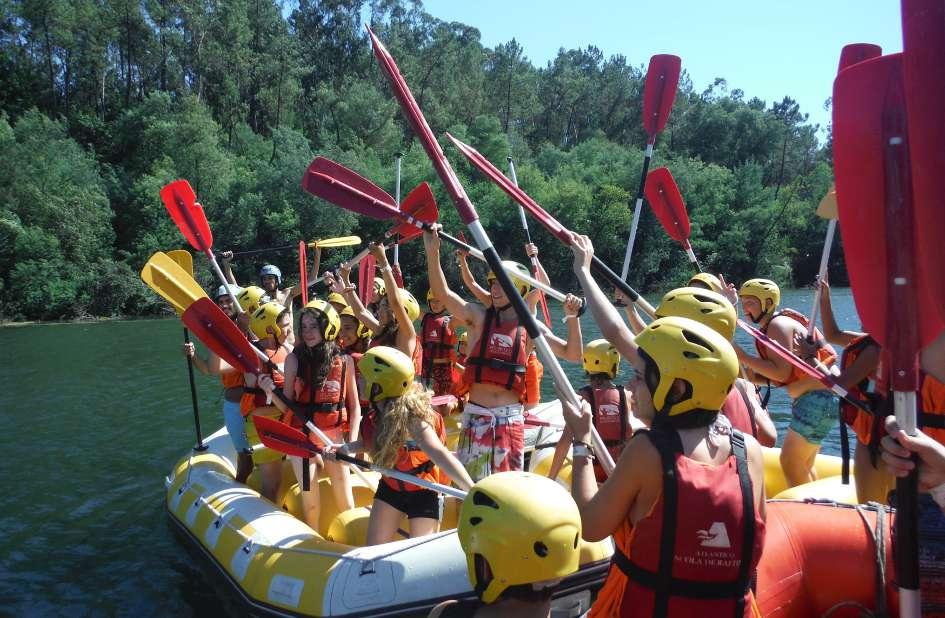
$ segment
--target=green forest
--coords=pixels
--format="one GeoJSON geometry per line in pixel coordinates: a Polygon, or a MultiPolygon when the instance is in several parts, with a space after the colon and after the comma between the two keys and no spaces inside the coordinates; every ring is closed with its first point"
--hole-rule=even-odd
{"type": "MultiPolygon", "coordinates": [[[[471,168],[442,135],[449,130],[502,168],[511,152],[521,187],[570,229],[589,233],[602,260],[620,271],[647,139],[641,121],[643,77],[652,51],[629,58],[596,48],[563,49],[545,66],[535,66],[515,39],[491,49],[482,45],[476,25],[442,21],[427,13],[419,0],[301,0],[291,9],[274,0],[0,0],[0,237],[0,319],[43,320],[155,314],[168,311],[165,302],[139,282],[138,271],[153,252],[184,247],[186,243],[161,204],[159,188],[177,178],[188,178],[206,209],[217,250],[262,248],[349,234],[378,239],[391,224],[364,219],[311,197],[299,187],[304,169],[316,154],[341,162],[393,193],[395,153],[403,152],[403,194],[423,180],[432,184],[446,229],[456,234],[462,226],[423,150],[415,140],[375,62],[363,24],[368,21],[392,53],[502,255],[524,262],[524,235],[516,210],[504,193],[471,168]]],[[[721,77],[702,91],[691,80],[684,69],[669,122],[657,142],[652,168],[668,165],[680,186],[692,223],[692,244],[705,269],[738,281],[753,275],[770,277],[785,285],[808,285],[816,275],[826,224],[813,213],[832,180],[830,145],[818,143],[817,130],[789,96],[770,102],[750,97],[721,77]]],[[[685,281],[691,272],[684,252],[664,232],[645,205],[629,283],[646,291],[685,281]]],[[[532,221],[531,231],[553,283],[573,289],[570,252],[532,221]]],[[[422,294],[426,288],[421,241],[403,245],[400,256],[408,287],[422,294]]],[[[240,281],[251,280],[265,256],[248,256],[233,263],[240,281]]],[[[295,253],[270,256],[291,281],[298,265],[295,253]]],[[[207,288],[215,284],[205,259],[197,257],[198,278],[207,288]]],[[[330,267],[353,252],[350,248],[326,251],[322,263],[330,267]]],[[[831,277],[842,283],[846,277],[838,258],[831,277]]],[[[455,264],[444,258],[449,274],[458,280],[455,264]]]]}

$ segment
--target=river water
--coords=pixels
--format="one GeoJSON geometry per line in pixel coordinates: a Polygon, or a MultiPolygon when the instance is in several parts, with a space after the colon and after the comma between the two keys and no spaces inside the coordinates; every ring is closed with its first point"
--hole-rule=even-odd
{"type": "MultiPolygon", "coordinates": [[[[195,443],[192,412],[184,358],[180,355],[181,323],[175,319],[75,324],[58,324],[0,328],[0,348],[5,352],[5,369],[0,377],[0,414],[7,432],[0,434],[0,447],[7,455],[0,476],[4,493],[0,515],[0,615],[188,615],[233,611],[233,606],[216,585],[173,535],[164,511],[164,478],[175,461],[195,443]]],[[[222,424],[220,382],[197,374],[203,435],[216,431],[222,424]]],[[[837,319],[842,328],[859,328],[849,289],[834,289],[833,302],[837,319]]],[[[789,402],[779,390],[775,390],[769,406],[781,433],[789,420],[789,402]]],[[[810,312],[810,290],[785,291],[782,305],[810,312]]],[[[600,336],[596,327],[587,315],[582,321],[585,342],[600,336]]],[[[565,363],[565,369],[576,387],[584,383],[580,366],[565,363]]],[[[823,452],[838,454],[839,440],[836,428],[824,443],[823,452]]],[[[549,378],[543,386],[544,399],[554,397],[549,378]]],[[[750,350],[748,336],[738,332],[736,340],[750,350]]]]}

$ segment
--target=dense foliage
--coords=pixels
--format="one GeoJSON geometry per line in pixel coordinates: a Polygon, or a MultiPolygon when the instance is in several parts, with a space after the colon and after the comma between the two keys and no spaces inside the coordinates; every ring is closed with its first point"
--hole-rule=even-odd
{"type": "MultiPolygon", "coordinates": [[[[392,51],[436,134],[451,131],[501,166],[511,151],[522,187],[572,229],[590,232],[602,260],[620,269],[646,140],[640,121],[643,75],[648,57],[607,56],[598,48],[563,50],[545,67],[534,67],[517,41],[486,49],[475,27],[441,21],[425,12],[419,0],[301,0],[291,12],[271,0],[137,0],[0,0],[0,249],[0,318],[23,319],[145,314],[164,309],[163,302],[137,280],[137,272],[153,251],[182,247],[183,240],[163,209],[157,191],[178,176],[189,179],[208,212],[217,248],[246,249],[290,244],[296,240],[351,234],[377,238],[388,224],[365,220],[314,199],[300,190],[301,173],[316,153],[341,161],[393,192],[395,153],[402,151],[404,191],[427,179],[441,200],[442,219],[451,232],[459,229],[458,219],[376,67],[361,22],[367,19],[392,51]]],[[[810,283],[816,270],[825,224],[813,214],[831,179],[830,154],[791,98],[769,105],[719,80],[698,92],[684,72],[669,124],[658,142],[653,166],[669,165],[685,197],[692,222],[693,247],[707,269],[738,280],[757,273],[790,284],[810,283]]],[[[644,211],[630,282],[644,289],[681,282],[690,274],[685,255],[668,239],[651,212],[644,211]]],[[[524,233],[508,198],[446,148],[501,253],[522,261],[524,233]]],[[[571,287],[570,253],[532,222],[532,231],[553,281],[571,287]]],[[[425,290],[421,244],[404,245],[401,258],[409,285],[425,290]]],[[[237,274],[250,280],[262,257],[237,261],[237,274]]],[[[288,253],[272,258],[290,273],[297,258],[288,253]]],[[[324,259],[328,266],[351,252],[333,249],[324,259]]],[[[209,286],[213,281],[202,259],[197,277],[209,286]]]]}

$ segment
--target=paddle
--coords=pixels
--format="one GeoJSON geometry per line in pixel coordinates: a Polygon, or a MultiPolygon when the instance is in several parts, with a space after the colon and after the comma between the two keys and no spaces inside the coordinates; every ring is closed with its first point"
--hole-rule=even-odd
{"type": "MultiPolygon", "coordinates": [[[[395,156],[395,191],[396,199],[399,209],[401,204],[401,173],[402,153],[397,152],[395,156]]],[[[404,284],[399,261],[399,249],[400,243],[394,244],[394,251],[393,255],[394,261],[394,275],[399,287],[403,288],[404,284]]]]}
{"type": "MultiPolygon", "coordinates": [[[[192,405],[197,443],[193,450],[200,452],[207,449],[207,445],[203,443],[199,417],[199,413],[193,368],[193,362],[190,356],[186,358],[191,395],[192,397],[192,405]]],[[[184,250],[174,250],[167,252],[167,256],[180,266],[183,271],[193,277],[193,258],[191,252],[184,250]]],[[[185,326],[183,330],[185,344],[190,344],[189,331],[185,326]]]]}
{"type": "Polygon", "coordinates": [[[928,325],[929,329],[942,333],[945,326],[945,244],[943,240],[943,211],[942,200],[945,193],[945,124],[942,120],[942,103],[945,99],[945,74],[942,70],[942,60],[945,56],[945,5],[939,0],[902,0],[902,17],[904,56],[903,70],[909,123],[909,144],[912,175],[917,256],[925,276],[920,281],[919,307],[920,323],[928,325]]]}
{"type": "MultiPolygon", "coordinates": [[[[261,440],[265,446],[286,454],[305,458],[324,453],[324,449],[317,447],[300,431],[273,419],[255,416],[253,420],[261,440]]],[[[381,467],[361,459],[335,451],[334,456],[337,460],[349,463],[364,469],[377,471],[385,476],[396,479],[408,484],[461,499],[465,499],[467,492],[443,484],[426,481],[408,473],[381,467]]]]}
{"type": "Polygon", "coordinates": [[[777,341],[773,340],[760,330],[739,319],[738,326],[769,350],[775,353],[794,367],[802,371],[808,376],[818,381],[836,395],[859,409],[872,415],[873,411],[866,403],[851,396],[847,390],[840,385],[828,374],[809,365],[777,341]]]}
{"type": "MultiPolygon", "coordinates": [[[[410,213],[397,209],[391,196],[379,198],[377,192],[383,190],[353,171],[323,157],[317,157],[309,166],[303,185],[306,191],[338,206],[377,219],[399,218],[402,222],[386,234],[399,233],[403,239],[405,229],[411,238],[418,235],[425,229],[429,230],[438,217],[438,211],[432,191],[427,183],[422,183],[415,188],[404,202],[404,206],[414,205],[410,213]]],[[[561,302],[565,301],[565,294],[534,278],[507,268],[503,263],[502,268],[507,270],[513,275],[561,302]]],[[[464,242],[440,230],[439,236],[456,247],[464,250],[477,259],[486,261],[483,253],[464,242]]]]}
{"type": "Polygon", "coordinates": [[[211,230],[202,206],[197,202],[195,193],[187,180],[177,180],[163,187],[160,193],[162,200],[170,215],[181,232],[194,249],[203,252],[210,261],[211,265],[219,280],[226,288],[238,312],[242,312],[242,308],[219,267],[212,249],[213,240],[211,230]]]}
{"type": "Polygon", "coordinates": [[[644,159],[639,186],[636,198],[631,228],[620,279],[626,281],[642,208],[646,180],[656,138],[664,128],[670,114],[677,89],[681,66],[681,59],[675,55],[662,54],[651,56],[644,85],[643,106],[643,125],[648,137],[644,154],[644,159]]]}
{"type": "MultiPolygon", "coordinates": [[[[316,240],[304,244],[309,247],[314,248],[318,247],[323,248],[335,248],[356,245],[362,242],[360,237],[356,236],[345,236],[316,240]]],[[[286,245],[284,246],[235,252],[234,251],[233,256],[251,255],[265,253],[283,251],[295,248],[297,245],[286,245]]]]}
{"type": "MultiPolygon", "coordinates": [[[[479,219],[476,211],[439,145],[393,59],[369,26],[368,32],[372,42],[374,53],[391,85],[401,107],[454,203],[460,217],[467,226],[516,312],[520,323],[524,326],[546,368],[550,369],[559,396],[580,410],[580,401],[523,298],[515,287],[479,219]]],[[[613,471],[614,463],[602,439],[592,424],[594,448],[603,469],[608,474],[613,471]]]]}
{"type": "MultiPolygon", "coordinates": [[[[916,395],[919,383],[917,360],[919,349],[935,337],[929,325],[921,323],[918,305],[919,277],[929,274],[917,270],[908,137],[901,54],[892,54],[856,64],[840,72],[834,83],[833,116],[835,170],[841,231],[854,298],[863,327],[881,344],[888,362],[896,419],[905,432],[915,436],[917,420],[916,395]]],[[[918,538],[917,475],[914,470],[908,477],[897,479],[896,580],[900,587],[900,615],[919,616],[921,612],[918,565],[918,538]]],[[[941,265],[928,264],[929,270],[940,274],[941,265]]]]}
{"type": "Polygon", "coordinates": [[[163,252],[155,252],[144,265],[140,273],[140,277],[145,284],[169,302],[179,316],[193,303],[201,298],[207,298],[207,294],[194,280],[191,274],[182,268],[179,263],[163,252]]]}
{"type": "Polygon", "coordinates": [[[647,177],[644,190],[646,198],[664,229],[671,238],[681,244],[691,262],[696,266],[697,272],[703,271],[692,249],[690,242],[690,222],[685,204],[678,187],[669,169],[665,167],[660,167],[650,172],[647,177]]]}
{"type": "MultiPolygon", "coordinates": [[[[565,228],[527,194],[510,181],[490,162],[472,147],[466,144],[447,133],[447,136],[452,142],[469,161],[522,206],[565,245],[570,246],[570,231],[565,228]]],[[[655,309],[620,277],[608,267],[595,255],[592,259],[592,266],[597,274],[605,278],[628,298],[646,312],[650,316],[655,318],[655,309]]]]}
{"type": "Polygon", "coordinates": [[[360,261],[358,265],[358,286],[359,296],[363,305],[367,307],[373,295],[373,288],[376,271],[376,258],[368,252],[360,261]]]}
{"type": "MultiPolygon", "coordinates": [[[[520,221],[525,233],[527,244],[533,244],[523,207],[521,205],[517,205],[520,221]]],[[[551,326],[550,314],[548,309],[547,302],[543,293],[539,292],[539,298],[544,321],[547,326],[551,326]]],[[[509,170],[509,177],[517,188],[518,184],[517,177],[512,156],[510,154],[507,159],[509,170]]],[[[537,256],[532,256],[530,259],[532,266],[533,275],[537,280],[539,272],[539,264],[537,256]]]]}
{"type": "Polygon", "coordinates": [[[303,308],[308,302],[308,284],[307,261],[307,247],[305,241],[300,241],[298,246],[299,258],[300,283],[302,302],[303,308]]]}

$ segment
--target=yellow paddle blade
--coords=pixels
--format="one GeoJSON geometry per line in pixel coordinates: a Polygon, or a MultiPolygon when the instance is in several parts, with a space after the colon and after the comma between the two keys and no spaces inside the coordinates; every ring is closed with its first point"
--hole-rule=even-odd
{"type": "Polygon", "coordinates": [[[838,218],[838,208],[836,196],[836,190],[835,185],[831,185],[831,187],[827,193],[820,202],[816,212],[819,217],[829,220],[838,218]]]}
{"type": "Polygon", "coordinates": [[[163,252],[156,252],[143,267],[140,276],[142,280],[147,285],[168,301],[180,316],[192,303],[201,298],[207,297],[206,293],[180,265],[163,252]]]}
{"type": "Polygon", "coordinates": [[[362,240],[359,236],[346,236],[342,237],[332,238],[318,240],[308,243],[309,248],[310,247],[331,248],[349,246],[361,244],[362,240]]]}
{"type": "Polygon", "coordinates": [[[174,261],[186,272],[192,277],[194,276],[193,256],[189,251],[181,249],[182,250],[172,250],[167,252],[166,255],[174,261]]]}

